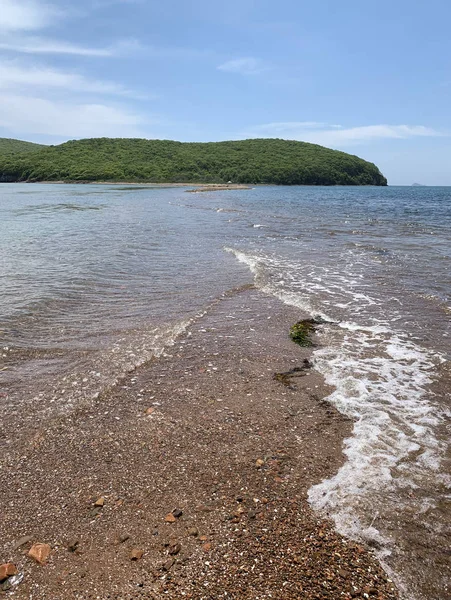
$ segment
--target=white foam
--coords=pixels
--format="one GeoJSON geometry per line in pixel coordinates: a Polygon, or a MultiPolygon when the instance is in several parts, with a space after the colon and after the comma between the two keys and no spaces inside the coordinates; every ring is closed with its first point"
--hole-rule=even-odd
{"type": "Polygon", "coordinates": [[[383,296],[375,297],[353,262],[348,270],[339,272],[317,264],[303,264],[277,257],[228,249],[241,262],[248,265],[254,276],[256,285],[290,305],[332,321],[337,317],[329,311],[341,310],[341,316],[352,317],[342,321],[336,326],[322,327],[322,347],[313,353],[314,366],[335,389],[328,399],[339,411],[355,420],[352,436],[343,443],[347,460],[335,476],[311,488],[308,496],[313,507],[332,515],[340,532],[356,539],[376,542],[382,555],[389,553],[391,541],[374,526],[375,514],[383,516],[397,510],[400,497],[395,490],[424,488],[424,481],[437,476],[444,448],[435,432],[443,417],[429,400],[428,390],[435,365],[443,359],[438,355],[421,347],[404,332],[393,329],[399,317],[393,309],[385,309],[383,296]]]}

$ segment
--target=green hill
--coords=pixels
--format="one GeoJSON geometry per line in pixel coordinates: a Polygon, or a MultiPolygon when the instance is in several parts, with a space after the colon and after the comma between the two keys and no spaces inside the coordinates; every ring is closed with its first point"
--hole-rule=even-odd
{"type": "Polygon", "coordinates": [[[16,153],[24,153],[38,150],[46,147],[46,146],[30,142],[13,139],[5,138],[0,138],[0,155],[16,153]]]}
{"type": "Polygon", "coordinates": [[[162,140],[94,138],[67,142],[57,146],[42,147],[35,152],[24,152],[12,155],[0,155],[0,181],[100,181],[216,183],[232,182],[237,183],[328,185],[386,185],[387,181],[375,165],[352,155],[309,143],[276,139],[254,139],[239,141],[200,143],[185,143],[162,140]]]}

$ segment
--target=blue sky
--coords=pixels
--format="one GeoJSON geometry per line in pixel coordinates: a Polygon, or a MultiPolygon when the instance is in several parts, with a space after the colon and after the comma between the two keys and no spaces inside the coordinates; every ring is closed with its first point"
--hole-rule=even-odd
{"type": "Polygon", "coordinates": [[[380,0],[376,2],[349,0],[227,0],[77,0],[0,0],[0,136],[57,144],[68,139],[100,136],[162,138],[186,141],[209,141],[255,137],[276,137],[310,141],[356,154],[376,163],[393,184],[421,183],[451,186],[451,4],[444,0],[380,0]]]}

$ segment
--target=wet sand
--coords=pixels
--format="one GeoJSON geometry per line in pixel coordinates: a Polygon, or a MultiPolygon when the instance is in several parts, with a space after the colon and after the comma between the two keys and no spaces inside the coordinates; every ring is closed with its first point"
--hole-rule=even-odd
{"type": "Polygon", "coordinates": [[[97,399],[87,401],[71,413],[48,417],[47,405],[26,407],[26,420],[19,409],[3,418],[0,462],[2,469],[1,487],[0,562],[12,561],[25,576],[12,596],[19,599],[102,599],[129,600],[137,598],[245,599],[398,598],[396,590],[369,550],[336,534],[331,524],[312,512],[305,499],[310,486],[335,472],[343,460],[341,445],[353,425],[323,400],[329,391],[321,377],[305,362],[311,352],[290,342],[288,328],[303,315],[250,287],[225,295],[162,356],[139,368],[97,399]],[[34,541],[49,544],[52,551],[46,566],[40,566],[26,555],[34,541]],[[294,376],[273,378],[275,373],[286,373],[295,368],[294,376]],[[17,541],[29,537],[18,548],[17,541]]]}

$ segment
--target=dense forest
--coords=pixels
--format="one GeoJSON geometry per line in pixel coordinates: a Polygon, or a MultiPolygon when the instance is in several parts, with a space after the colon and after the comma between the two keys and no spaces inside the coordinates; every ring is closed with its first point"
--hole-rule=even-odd
{"type": "Polygon", "coordinates": [[[37,150],[42,148],[46,148],[46,146],[30,142],[7,138],[0,138],[0,155],[11,153],[23,153],[37,150]]]}
{"type": "Polygon", "coordinates": [[[356,156],[309,143],[276,139],[253,139],[237,141],[202,143],[186,143],[162,140],[96,138],[68,142],[55,146],[43,146],[25,147],[22,152],[15,150],[0,140],[0,181],[63,181],[67,182],[112,181],[170,183],[222,183],[226,182],[256,184],[315,185],[387,185],[387,181],[376,166],[356,156]]]}

